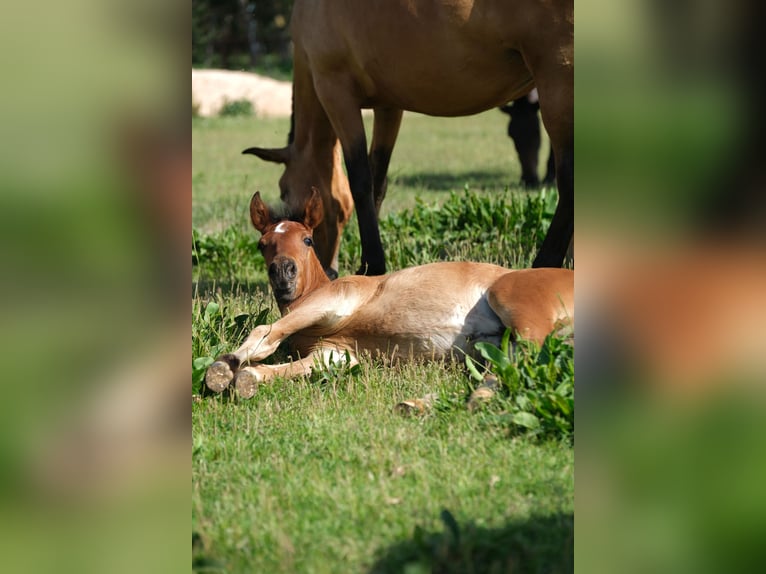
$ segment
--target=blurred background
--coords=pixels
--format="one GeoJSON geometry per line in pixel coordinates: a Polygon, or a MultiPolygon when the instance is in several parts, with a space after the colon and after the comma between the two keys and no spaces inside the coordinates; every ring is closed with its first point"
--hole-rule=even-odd
{"type": "MultiPolygon", "coordinates": [[[[288,2],[192,2],[192,10],[178,2],[74,2],[6,7],[0,26],[0,59],[5,76],[0,111],[0,221],[2,268],[3,399],[0,414],[0,508],[4,571],[165,572],[188,567],[189,435],[189,245],[191,210],[188,60],[195,66],[289,69],[288,2]]],[[[657,572],[752,571],[760,561],[766,522],[763,392],[766,370],[763,168],[761,5],[744,1],[579,0],[576,7],[576,261],[579,332],[577,346],[577,570],[584,572],[657,572]]]]}
{"type": "Polygon", "coordinates": [[[282,72],[287,80],[291,78],[292,65],[291,42],[288,28],[293,0],[256,1],[252,0],[195,0],[192,4],[192,67],[268,72],[271,76],[282,72]]]}
{"type": "Polygon", "coordinates": [[[760,486],[766,479],[766,464],[762,455],[764,383],[766,379],[766,341],[762,329],[766,315],[766,231],[763,171],[759,157],[763,152],[761,48],[757,48],[762,9],[754,3],[710,0],[601,2],[582,0],[576,5],[576,289],[579,318],[576,357],[578,411],[576,441],[576,560],[578,572],[754,572],[763,554],[760,541],[766,529],[766,499],[760,486]]]}
{"type": "Polygon", "coordinates": [[[0,111],[0,257],[3,274],[0,302],[2,357],[0,424],[0,518],[2,569],[9,572],[166,572],[189,568],[189,316],[188,309],[191,163],[188,110],[189,10],[179,2],[74,2],[6,6],[0,24],[0,59],[4,75],[0,111]]]}

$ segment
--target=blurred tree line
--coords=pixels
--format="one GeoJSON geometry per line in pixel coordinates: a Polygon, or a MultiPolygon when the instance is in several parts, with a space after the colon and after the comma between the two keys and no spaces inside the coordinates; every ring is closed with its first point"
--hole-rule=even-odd
{"type": "Polygon", "coordinates": [[[293,0],[192,0],[192,66],[231,69],[268,69],[285,72],[290,72],[292,64],[290,39],[288,27],[293,0]]]}

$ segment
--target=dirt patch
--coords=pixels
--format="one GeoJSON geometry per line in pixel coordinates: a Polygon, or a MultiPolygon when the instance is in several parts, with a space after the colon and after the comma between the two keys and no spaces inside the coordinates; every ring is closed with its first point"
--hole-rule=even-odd
{"type": "Polygon", "coordinates": [[[246,99],[252,103],[256,115],[262,117],[278,117],[289,116],[291,112],[292,90],[292,83],[279,81],[252,73],[223,70],[196,70],[192,69],[192,102],[198,106],[198,113],[202,116],[213,116],[217,115],[224,103],[230,101],[246,99]]]}

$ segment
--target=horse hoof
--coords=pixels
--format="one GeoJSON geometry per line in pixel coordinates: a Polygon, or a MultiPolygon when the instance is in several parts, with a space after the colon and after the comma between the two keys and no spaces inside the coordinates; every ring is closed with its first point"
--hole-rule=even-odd
{"type": "Polygon", "coordinates": [[[258,380],[254,374],[246,370],[242,370],[237,375],[234,381],[236,391],[239,397],[246,399],[250,399],[256,394],[258,386],[258,380]]]}
{"type": "Polygon", "coordinates": [[[216,361],[207,370],[205,378],[205,385],[212,391],[217,392],[221,392],[228,387],[232,380],[234,375],[230,367],[226,362],[220,361],[216,361]]]}

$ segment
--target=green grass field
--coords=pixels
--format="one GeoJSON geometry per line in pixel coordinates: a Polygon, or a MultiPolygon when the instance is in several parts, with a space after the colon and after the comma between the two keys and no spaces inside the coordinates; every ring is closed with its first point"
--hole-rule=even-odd
{"type": "MultiPolygon", "coordinates": [[[[501,399],[473,413],[463,404],[473,382],[463,365],[391,365],[367,360],[356,370],[325,371],[309,379],[263,385],[251,401],[228,395],[205,395],[193,403],[193,498],[194,565],[199,572],[569,572],[573,564],[574,458],[571,433],[529,434],[508,422],[509,399],[501,399]],[[396,402],[437,392],[436,406],[423,416],[403,417],[392,412],[396,402]]],[[[506,132],[506,116],[495,110],[472,118],[441,119],[406,114],[391,165],[389,190],[383,208],[381,231],[390,269],[442,259],[474,259],[518,267],[529,266],[555,203],[555,195],[518,189],[519,167],[506,132]]],[[[252,326],[278,318],[247,213],[250,196],[259,189],[268,201],[277,202],[280,168],[239,154],[246,146],[283,146],[288,129],[288,119],[222,118],[193,120],[193,177],[194,273],[192,287],[194,390],[199,392],[205,359],[236,346],[252,326]]],[[[350,273],[359,263],[358,233],[353,219],[341,244],[341,274],[350,273]]]]}

